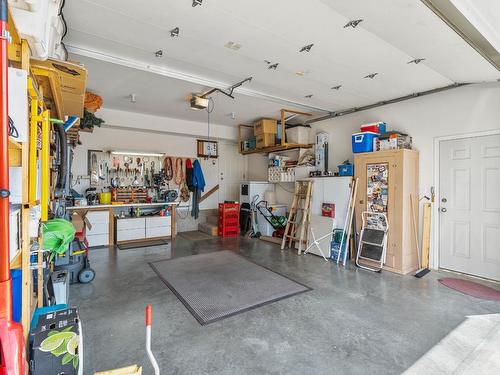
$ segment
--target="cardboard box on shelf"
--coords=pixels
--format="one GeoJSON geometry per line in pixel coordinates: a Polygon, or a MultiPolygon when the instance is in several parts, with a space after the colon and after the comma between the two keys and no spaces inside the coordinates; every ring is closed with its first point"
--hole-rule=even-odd
{"type": "Polygon", "coordinates": [[[85,226],[86,226],[87,229],[91,229],[92,227],[91,223],[89,221],[86,217],[86,211],[79,211],[77,212],[73,212],[71,216],[71,221],[73,225],[75,228],[76,232],[82,232],[85,226]]]}
{"type": "Polygon", "coordinates": [[[262,119],[254,123],[254,135],[261,135],[265,133],[274,134],[278,133],[277,132],[277,120],[271,119],[262,119]]]}
{"type": "Polygon", "coordinates": [[[275,144],[275,134],[273,133],[263,133],[256,136],[256,145],[257,149],[276,145],[275,144]]]}

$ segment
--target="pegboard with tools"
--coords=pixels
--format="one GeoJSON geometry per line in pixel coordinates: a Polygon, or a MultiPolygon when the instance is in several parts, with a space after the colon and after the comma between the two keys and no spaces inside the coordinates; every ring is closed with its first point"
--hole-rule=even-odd
{"type": "Polygon", "coordinates": [[[163,154],[139,153],[130,153],[94,150],[88,150],[88,171],[90,182],[90,186],[99,189],[117,189],[122,190],[143,188],[149,190],[148,196],[153,200],[164,201],[171,201],[180,196],[182,202],[190,201],[190,195],[186,181],[186,165],[189,158],[174,156],[167,156],[163,154]]]}
{"type": "Polygon", "coordinates": [[[90,179],[90,185],[93,187],[117,187],[138,186],[149,187],[153,186],[153,175],[161,173],[162,168],[162,164],[164,157],[160,155],[155,156],[151,155],[128,154],[113,154],[115,153],[96,150],[88,150],[88,172],[90,179]]]}

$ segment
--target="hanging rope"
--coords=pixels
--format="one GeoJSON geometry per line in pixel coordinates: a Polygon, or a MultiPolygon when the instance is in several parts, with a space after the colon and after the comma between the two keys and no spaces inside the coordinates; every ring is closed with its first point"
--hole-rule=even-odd
{"type": "Polygon", "coordinates": [[[166,180],[168,181],[172,180],[173,176],[173,165],[172,158],[170,157],[166,157],[163,161],[163,173],[166,180]]]}
{"type": "Polygon", "coordinates": [[[184,180],[184,163],[182,158],[177,158],[175,164],[175,178],[174,180],[175,184],[179,186],[179,188],[184,180]]]}

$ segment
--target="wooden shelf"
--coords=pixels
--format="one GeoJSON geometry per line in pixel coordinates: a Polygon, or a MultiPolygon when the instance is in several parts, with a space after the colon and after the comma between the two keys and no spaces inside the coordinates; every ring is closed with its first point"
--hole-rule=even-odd
{"type": "Polygon", "coordinates": [[[263,153],[265,154],[291,150],[298,149],[302,149],[300,148],[306,149],[310,148],[314,145],[310,144],[296,144],[288,143],[284,145],[276,145],[258,149],[241,151],[239,152],[244,155],[253,154],[263,153]]]}
{"type": "Polygon", "coordinates": [[[35,311],[38,306],[37,297],[33,295],[31,299],[30,308],[30,313],[29,315],[30,319],[30,323],[32,319],[35,311]]]}
{"type": "Polygon", "coordinates": [[[21,268],[22,266],[22,252],[19,248],[14,257],[10,262],[10,268],[12,269],[17,268],[21,268]]]}

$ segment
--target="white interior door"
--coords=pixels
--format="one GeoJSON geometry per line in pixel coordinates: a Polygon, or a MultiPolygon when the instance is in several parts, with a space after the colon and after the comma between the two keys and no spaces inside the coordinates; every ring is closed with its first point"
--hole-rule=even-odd
{"type": "Polygon", "coordinates": [[[500,148],[500,134],[446,141],[440,142],[440,195],[439,199],[440,241],[439,257],[440,267],[473,275],[496,280],[500,280],[500,148]]]}
{"type": "Polygon", "coordinates": [[[239,201],[239,191],[240,183],[246,179],[246,162],[245,157],[238,152],[237,146],[233,143],[219,143],[219,202],[224,202],[225,200],[232,201],[239,201]]]}

